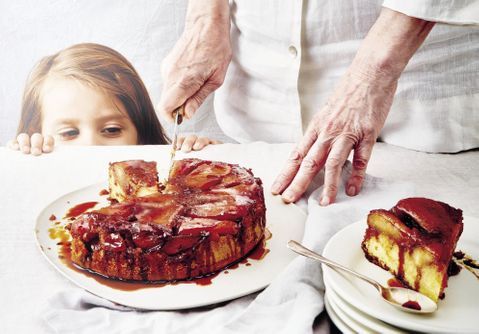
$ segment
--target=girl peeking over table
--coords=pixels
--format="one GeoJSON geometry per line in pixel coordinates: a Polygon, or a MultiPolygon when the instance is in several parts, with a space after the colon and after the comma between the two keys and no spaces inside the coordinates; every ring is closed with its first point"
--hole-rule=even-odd
{"type": "MultiPolygon", "coordinates": [[[[169,140],[154,110],[153,105],[143,82],[130,62],[119,53],[108,47],[91,43],[84,43],[71,46],[51,56],[43,58],[33,69],[27,81],[23,96],[21,116],[16,138],[9,141],[7,146],[27,154],[38,155],[52,151],[55,145],[133,145],[168,144],[169,140]]],[[[185,151],[200,150],[210,144],[216,144],[220,142],[207,138],[190,135],[178,139],[177,149],[185,151]]]]}

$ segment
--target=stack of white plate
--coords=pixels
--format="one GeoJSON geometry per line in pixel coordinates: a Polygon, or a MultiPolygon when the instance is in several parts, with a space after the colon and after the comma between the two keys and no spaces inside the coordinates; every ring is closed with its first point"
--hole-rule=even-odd
{"type": "MultiPolygon", "coordinates": [[[[445,299],[439,301],[438,310],[432,314],[415,314],[402,311],[384,302],[375,288],[364,282],[345,273],[336,272],[323,264],[324,280],[326,289],[325,304],[331,319],[340,330],[345,333],[408,333],[412,332],[437,333],[479,333],[479,279],[470,272],[463,269],[458,275],[449,278],[445,299]]],[[[366,227],[366,222],[358,222],[350,225],[333,236],[325,247],[323,255],[328,258],[374,279],[387,287],[387,282],[392,276],[386,271],[366,260],[360,246],[366,227]]],[[[457,248],[476,259],[479,259],[479,219],[467,217],[464,220],[464,231],[459,241],[457,248]]]]}

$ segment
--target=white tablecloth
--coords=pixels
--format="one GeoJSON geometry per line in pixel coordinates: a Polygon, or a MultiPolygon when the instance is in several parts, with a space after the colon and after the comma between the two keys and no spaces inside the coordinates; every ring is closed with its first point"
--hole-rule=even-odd
{"type": "MultiPolygon", "coordinates": [[[[54,293],[72,286],[70,282],[58,274],[42,257],[35,245],[33,232],[36,216],[41,209],[62,194],[89,184],[106,180],[108,162],[127,159],[154,159],[168,164],[168,147],[132,146],[128,147],[64,147],[48,155],[34,157],[0,148],[0,291],[0,329],[2,333],[39,333],[48,331],[39,317],[40,312],[44,311],[47,299],[54,293]]],[[[444,201],[463,210],[465,215],[479,217],[479,210],[477,203],[479,196],[479,150],[452,155],[434,155],[409,151],[383,144],[377,144],[368,170],[369,174],[387,179],[413,182],[419,195],[444,201]]],[[[287,156],[293,145],[287,144],[274,144],[254,143],[246,145],[224,145],[212,146],[193,155],[200,157],[239,163],[252,168],[258,173],[271,175],[263,181],[267,188],[281,167],[281,163],[287,156]]],[[[327,326],[318,325],[317,332],[327,331],[327,326]]]]}

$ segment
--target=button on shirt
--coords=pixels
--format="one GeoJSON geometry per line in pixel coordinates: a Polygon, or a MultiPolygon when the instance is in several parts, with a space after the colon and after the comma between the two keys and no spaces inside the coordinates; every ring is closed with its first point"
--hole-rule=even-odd
{"type": "MultiPolygon", "coordinates": [[[[479,5],[473,1],[462,1],[460,7],[454,2],[439,0],[440,4],[428,5],[432,0],[408,2],[397,0],[376,1],[344,0],[315,1],[299,0],[264,0],[260,1],[235,1],[231,3],[233,57],[223,85],[215,94],[215,110],[218,123],[225,133],[239,142],[247,142],[259,140],[270,142],[298,142],[313,116],[326,102],[328,97],[352,61],[362,40],[378,17],[382,6],[413,16],[435,21],[463,24],[479,23],[479,5]]],[[[422,47],[417,51],[402,74],[391,110],[380,137],[382,141],[408,148],[432,152],[454,152],[479,146],[479,27],[436,24],[422,47]]]]}

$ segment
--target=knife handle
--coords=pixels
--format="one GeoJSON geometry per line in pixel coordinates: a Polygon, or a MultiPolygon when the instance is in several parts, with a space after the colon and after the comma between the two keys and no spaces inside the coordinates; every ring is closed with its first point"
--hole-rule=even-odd
{"type": "Polygon", "coordinates": [[[184,112],[184,104],[181,105],[175,109],[174,110],[172,114],[172,115],[175,120],[177,116],[178,118],[177,125],[178,123],[178,125],[182,123],[183,119],[184,112]]]}

